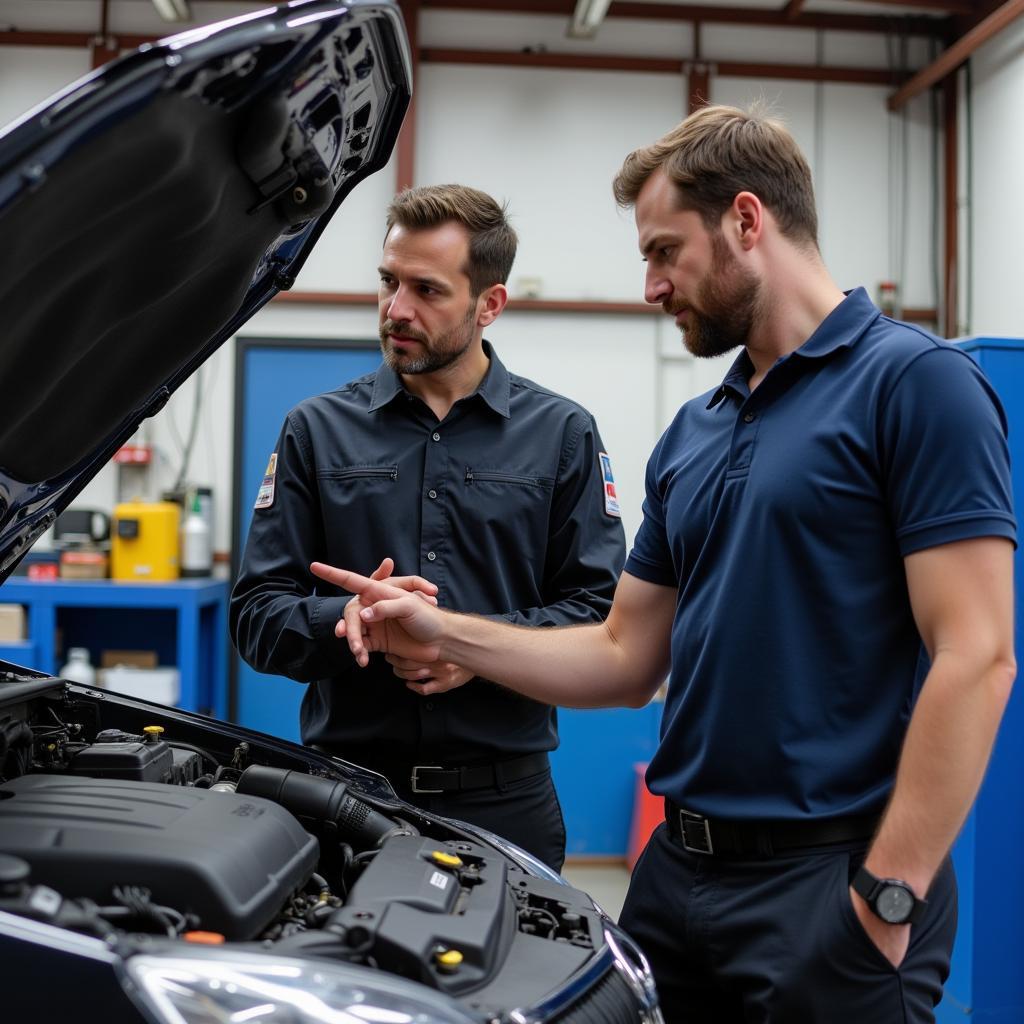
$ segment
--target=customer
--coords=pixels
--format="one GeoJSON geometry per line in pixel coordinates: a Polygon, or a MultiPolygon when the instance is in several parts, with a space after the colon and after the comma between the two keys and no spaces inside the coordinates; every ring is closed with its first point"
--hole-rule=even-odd
{"type": "Polygon", "coordinates": [[[361,664],[368,649],[456,661],[533,699],[574,706],[643,705],[672,666],[660,744],[647,783],[666,799],[666,817],[637,865],[621,920],[651,959],[668,1021],[763,1024],[904,1024],[931,1021],[947,974],[956,921],[956,890],[948,852],[976,794],[1013,680],[1012,557],[1014,542],[1004,413],[970,356],[917,328],[883,317],[862,289],[843,295],[821,261],[809,167],[787,130],[762,116],[708,106],[626,161],[614,184],[617,199],[635,209],[641,255],[647,260],[646,298],[674,318],[693,354],[707,357],[742,347],[720,387],[684,405],[649,459],[644,518],[605,625],[541,633],[440,611],[396,588],[321,565],[316,573],[361,595],[363,627],[340,625],[361,664]]]}
{"type": "Polygon", "coordinates": [[[400,795],[420,806],[504,834],[557,870],[564,860],[565,830],[547,759],[557,740],[555,708],[500,688],[445,658],[426,665],[403,659],[374,658],[369,673],[360,675],[346,645],[334,636],[347,600],[309,575],[310,560],[374,567],[389,553],[401,573],[422,575],[399,582],[435,594],[439,605],[537,627],[600,621],[607,612],[626,551],[619,510],[605,483],[611,467],[593,418],[583,407],[508,371],[482,335],[504,309],[517,239],[502,209],[492,198],[474,189],[452,185],[406,190],[389,207],[378,289],[383,366],[370,375],[302,403],[288,414],[257,502],[231,606],[231,632],[245,661],[261,672],[279,673],[308,684],[301,710],[302,741],[386,774],[400,795]]]}

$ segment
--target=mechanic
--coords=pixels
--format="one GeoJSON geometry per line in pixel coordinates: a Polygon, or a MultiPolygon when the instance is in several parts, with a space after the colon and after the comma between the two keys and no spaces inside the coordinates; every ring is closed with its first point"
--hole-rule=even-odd
{"type": "Polygon", "coordinates": [[[948,970],[956,920],[956,888],[948,852],[977,792],[1013,681],[1012,556],[1015,539],[1004,416],[998,400],[969,355],[917,328],[882,316],[862,289],[841,293],[821,260],[810,171],[788,130],[760,114],[712,105],[698,111],[656,143],[629,155],[614,184],[619,204],[634,207],[649,302],[662,304],[694,355],[711,356],[743,346],[720,387],[684,405],[649,459],[643,520],[605,625],[542,633],[445,613],[397,588],[322,565],[315,571],[360,595],[362,628],[339,627],[362,664],[367,648],[455,661],[534,699],[572,706],[643,705],[672,668],[659,746],[649,768],[648,786],[665,797],[666,815],[636,867],[620,921],[650,957],[668,1021],[763,1024],[916,1024],[931,1020],[948,970]]]}
{"type": "MultiPolygon", "coordinates": [[[[501,688],[450,662],[422,664],[381,656],[364,676],[334,629],[349,599],[309,574],[312,559],[372,568],[387,555],[440,605],[537,627],[598,622],[607,614],[626,551],[610,463],[593,417],[581,406],[508,371],[482,335],[504,309],[517,240],[503,210],[488,194],[448,184],[407,190],[390,204],[379,276],[379,323],[384,363],[376,372],[300,404],[288,414],[260,490],[230,607],[231,632],[240,654],[254,669],[309,683],[301,707],[302,741],[384,774],[403,798],[426,809],[479,825],[512,840],[558,870],[564,861],[565,831],[547,755],[557,744],[555,708],[501,688]]],[[[387,560],[376,575],[392,572],[387,560]]]]}

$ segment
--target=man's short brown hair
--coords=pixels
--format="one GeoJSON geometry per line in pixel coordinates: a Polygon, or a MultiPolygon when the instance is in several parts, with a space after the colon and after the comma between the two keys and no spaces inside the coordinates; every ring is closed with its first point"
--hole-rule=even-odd
{"type": "Polygon", "coordinates": [[[697,211],[710,231],[716,229],[738,192],[748,191],[756,195],[774,216],[783,234],[798,244],[817,246],[817,217],[810,168],[788,129],[756,108],[748,112],[722,105],[711,105],[698,109],[654,144],[630,153],[613,183],[614,196],[621,207],[633,206],[647,179],[660,167],[677,187],[681,208],[697,211]]]}
{"type": "Polygon", "coordinates": [[[387,234],[396,225],[411,230],[426,230],[451,222],[459,223],[467,230],[469,237],[468,265],[464,269],[469,279],[472,295],[477,296],[490,285],[507,283],[516,252],[517,237],[507,220],[506,209],[486,193],[463,185],[447,184],[405,189],[394,198],[387,210],[387,234]]]}

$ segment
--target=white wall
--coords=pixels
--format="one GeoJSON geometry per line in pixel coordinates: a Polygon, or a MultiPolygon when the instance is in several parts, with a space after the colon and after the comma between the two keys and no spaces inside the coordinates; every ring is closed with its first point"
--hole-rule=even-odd
{"type": "MultiPolygon", "coordinates": [[[[417,182],[463,181],[507,201],[522,242],[510,283],[514,295],[522,278],[539,279],[544,298],[641,301],[642,273],[631,217],[615,208],[609,184],[625,153],[670,129],[685,113],[686,82],[677,75],[426,64],[416,83],[417,182]]],[[[905,124],[885,110],[886,89],[875,87],[712,77],[711,100],[738,104],[765,97],[787,121],[810,159],[819,194],[822,249],[842,287],[898,277],[908,306],[934,305],[929,231],[931,131],[927,103],[912,105],[905,124]],[[905,217],[901,203],[904,135],[910,186],[905,217]],[[912,232],[902,247],[893,243],[893,230],[906,221],[912,232]]],[[[685,354],[673,326],[657,316],[532,313],[508,311],[489,334],[509,368],[574,397],[595,412],[615,467],[629,537],[639,524],[644,462],[658,435],[682,401],[716,384],[730,358],[700,364],[685,354]]],[[[619,20],[606,24],[593,44],[563,38],[564,18],[424,12],[421,45],[635,54],[678,57],[693,52],[690,26],[619,20]]],[[[392,168],[361,183],[325,233],[294,287],[300,291],[374,292],[385,208],[394,185],[392,168]]],[[[885,67],[888,57],[884,37],[705,26],[702,55],[707,59],[813,64],[820,54],[835,64],[885,67]]],[[[226,550],[230,536],[234,347],[229,343],[209,362],[203,379],[204,415],[188,478],[216,487],[216,548],[226,550]]],[[[0,114],[13,117],[86,70],[88,55],[74,50],[22,50],[0,46],[0,114]]],[[[251,334],[304,337],[375,336],[377,316],[372,308],[306,307],[278,303],[259,313],[247,328],[251,334]]],[[[180,463],[179,439],[187,435],[195,385],[191,380],[141,432],[161,453],[154,493],[173,479],[180,463]]],[[[82,495],[79,503],[109,506],[115,499],[115,474],[111,466],[82,495]]],[[[135,19],[124,31],[152,31],[139,21],[149,4],[114,3],[113,16],[135,19]]],[[[39,1],[50,17],[70,5],[39,1]]]]}
{"type": "Polygon", "coordinates": [[[1019,19],[975,54],[971,64],[972,92],[971,101],[973,185],[968,198],[974,226],[970,255],[973,298],[969,306],[973,316],[965,328],[969,334],[1024,337],[1024,313],[1020,297],[1024,284],[1024,257],[1016,226],[1016,210],[1024,189],[1024,134],[1020,131],[1024,109],[1024,19],[1019,19]]]}

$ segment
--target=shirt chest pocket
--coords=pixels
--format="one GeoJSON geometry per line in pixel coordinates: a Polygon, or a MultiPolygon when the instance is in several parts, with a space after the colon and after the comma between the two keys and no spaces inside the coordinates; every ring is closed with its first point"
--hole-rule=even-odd
{"type": "Polygon", "coordinates": [[[325,512],[335,512],[364,508],[366,502],[375,498],[393,497],[398,479],[398,465],[365,465],[340,468],[326,468],[317,470],[317,480],[321,495],[321,502],[325,512]]]}
{"type": "Polygon", "coordinates": [[[521,543],[535,532],[546,538],[554,483],[552,478],[520,470],[477,467],[466,467],[458,488],[462,506],[460,518],[476,527],[509,541],[521,543]]]}

